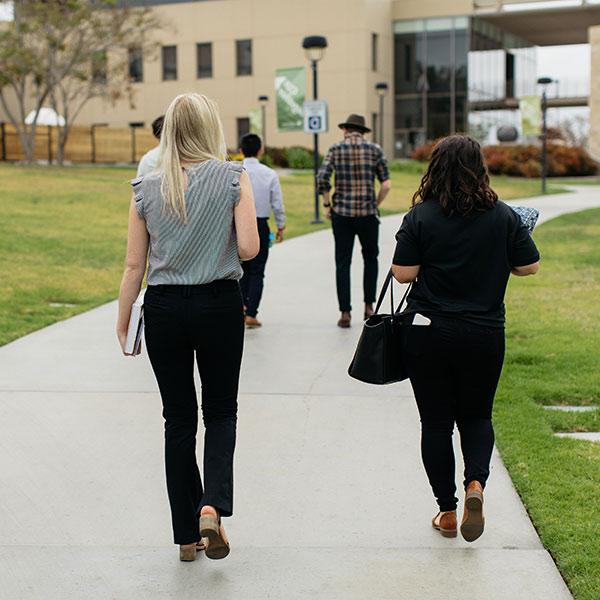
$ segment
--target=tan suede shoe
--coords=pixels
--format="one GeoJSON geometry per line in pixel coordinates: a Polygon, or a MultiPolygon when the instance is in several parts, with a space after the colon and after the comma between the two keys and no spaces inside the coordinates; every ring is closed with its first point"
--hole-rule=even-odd
{"type": "Polygon", "coordinates": [[[483,514],[483,489],[480,481],[471,481],[466,488],[465,504],[461,528],[461,533],[464,539],[469,542],[473,542],[481,536],[484,530],[484,526],[485,520],[483,514]]]}
{"type": "Polygon", "coordinates": [[[223,525],[220,524],[219,518],[211,514],[200,515],[200,532],[202,537],[207,539],[205,554],[209,559],[223,559],[230,553],[230,546],[223,525]]]}
{"type": "Polygon", "coordinates": [[[441,533],[442,537],[453,538],[457,537],[457,520],[456,511],[447,511],[443,512],[439,512],[432,520],[432,527],[441,533]]]}
{"type": "Polygon", "coordinates": [[[261,327],[262,323],[255,318],[254,317],[246,316],[245,319],[245,324],[248,329],[252,329],[261,327]]]}

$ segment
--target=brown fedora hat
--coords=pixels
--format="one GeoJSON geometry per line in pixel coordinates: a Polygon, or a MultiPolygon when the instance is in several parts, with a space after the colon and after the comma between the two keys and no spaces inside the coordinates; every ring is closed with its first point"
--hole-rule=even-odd
{"type": "Polygon", "coordinates": [[[339,123],[338,128],[354,128],[364,133],[368,133],[372,130],[365,125],[365,119],[363,116],[355,114],[351,114],[345,122],[339,123]]]}

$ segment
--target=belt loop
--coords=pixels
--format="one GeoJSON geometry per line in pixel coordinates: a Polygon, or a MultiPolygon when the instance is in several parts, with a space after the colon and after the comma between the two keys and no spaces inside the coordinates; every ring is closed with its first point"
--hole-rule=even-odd
{"type": "Polygon", "coordinates": [[[191,289],[189,285],[185,285],[187,286],[183,286],[183,290],[182,290],[184,299],[185,298],[189,298],[191,294],[191,289]]]}

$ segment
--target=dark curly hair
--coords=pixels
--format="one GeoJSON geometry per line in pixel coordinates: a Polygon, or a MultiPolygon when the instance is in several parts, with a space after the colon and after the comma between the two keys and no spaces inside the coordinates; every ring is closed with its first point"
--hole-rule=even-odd
{"type": "Polygon", "coordinates": [[[498,200],[498,195],[490,188],[488,169],[479,143],[469,135],[455,134],[442,139],[433,148],[428,168],[412,200],[413,205],[430,200],[438,201],[447,216],[459,215],[465,216],[477,211],[483,211],[493,208],[498,200]]]}

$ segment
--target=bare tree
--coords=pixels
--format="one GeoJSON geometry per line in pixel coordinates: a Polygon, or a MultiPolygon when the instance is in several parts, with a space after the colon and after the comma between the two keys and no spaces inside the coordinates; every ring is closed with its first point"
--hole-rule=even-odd
{"type": "Polygon", "coordinates": [[[0,102],[18,132],[26,159],[33,162],[36,125],[40,109],[47,100],[65,119],[65,124],[58,127],[58,162],[62,163],[66,144],[73,124],[87,102],[94,98],[101,98],[114,102],[126,95],[132,103],[132,89],[128,69],[128,48],[136,48],[150,56],[156,45],[151,39],[151,32],[160,28],[150,8],[130,6],[128,2],[112,0],[20,0],[15,3],[14,19],[0,36],[0,102]],[[17,113],[11,111],[7,93],[10,89],[16,99],[17,113]],[[25,125],[27,108],[32,106],[34,111],[33,125],[25,125]]]}

